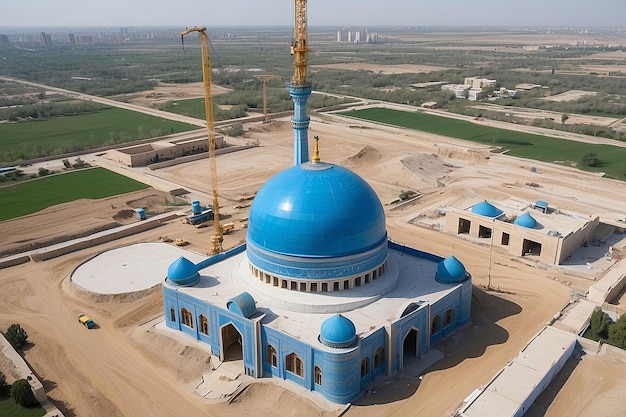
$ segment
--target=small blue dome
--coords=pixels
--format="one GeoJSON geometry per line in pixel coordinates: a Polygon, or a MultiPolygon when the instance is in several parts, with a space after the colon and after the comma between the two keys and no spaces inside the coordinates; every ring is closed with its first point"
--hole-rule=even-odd
{"type": "Polygon", "coordinates": [[[461,282],[465,280],[467,275],[466,270],[463,264],[454,256],[450,256],[439,263],[437,267],[435,278],[438,282],[445,283],[457,283],[461,282]]]}
{"type": "Polygon", "coordinates": [[[352,321],[340,314],[338,314],[327,319],[322,323],[320,331],[320,342],[327,346],[335,348],[343,348],[352,347],[357,340],[356,333],[356,329],[352,321]]]}
{"type": "Polygon", "coordinates": [[[254,299],[250,293],[244,292],[230,299],[227,303],[227,309],[230,311],[243,317],[250,318],[256,311],[256,304],[254,299]]]}
{"type": "Polygon", "coordinates": [[[536,227],[537,223],[537,221],[527,212],[522,215],[518,217],[514,220],[514,224],[518,226],[520,226],[531,229],[536,227]]]}
{"type": "Polygon", "coordinates": [[[189,286],[199,282],[200,276],[195,265],[187,259],[181,256],[178,260],[174,261],[168,268],[167,277],[171,283],[182,286],[189,286]]]}
{"type": "Polygon", "coordinates": [[[486,201],[482,201],[471,208],[472,213],[491,218],[495,218],[501,215],[503,211],[497,208],[488,202],[486,201]]]}
{"type": "Polygon", "coordinates": [[[332,164],[322,162],[316,163],[307,162],[294,166],[279,173],[270,179],[259,191],[255,197],[250,211],[247,238],[248,242],[261,250],[272,254],[314,258],[348,256],[365,252],[379,246],[387,240],[384,210],[376,194],[366,181],[348,169],[332,164]]]}

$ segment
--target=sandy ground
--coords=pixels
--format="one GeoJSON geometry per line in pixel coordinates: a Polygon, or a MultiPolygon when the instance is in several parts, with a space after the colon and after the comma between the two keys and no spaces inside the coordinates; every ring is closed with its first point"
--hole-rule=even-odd
{"type": "MultiPolygon", "coordinates": [[[[473,390],[488,382],[539,331],[569,299],[571,290],[584,291],[600,276],[578,276],[575,271],[520,261],[489,247],[408,223],[418,215],[448,205],[461,205],[471,199],[546,199],[554,206],[588,215],[602,212],[614,218],[626,215],[626,184],[572,169],[489,153],[484,147],[434,135],[384,127],[322,115],[312,117],[310,136],[319,135],[321,160],[342,164],[367,179],[385,205],[390,239],[443,256],[456,255],[473,275],[474,285],[471,323],[435,347],[446,352],[446,358],[429,369],[421,381],[409,372],[373,382],[375,390],[359,399],[344,415],[349,416],[449,416],[473,390]],[[390,204],[402,190],[416,190],[424,195],[414,203],[399,208],[390,204]],[[538,182],[539,188],[502,186],[515,183],[538,182]],[[485,291],[489,278],[496,291],[485,291]]],[[[0,330],[17,321],[28,331],[30,344],[23,354],[42,380],[51,400],[68,416],[204,416],[277,415],[302,417],[339,414],[272,382],[253,385],[229,405],[211,403],[192,393],[202,373],[210,369],[207,352],[181,345],[154,331],[154,323],[163,315],[160,287],[141,299],[105,300],[75,292],[68,284],[68,276],[77,265],[100,251],[133,243],[158,241],[160,236],[183,237],[190,242],[189,250],[207,253],[211,228],[196,229],[175,219],[154,230],[41,263],[28,263],[0,271],[0,330]],[[88,331],[76,322],[76,313],[86,310],[98,324],[96,331],[88,331]]],[[[46,243],[113,223],[133,221],[127,214],[136,204],[156,212],[163,209],[164,192],[149,190],[95,202],[81,201],[1,224],[2,249],[23,250],[34,242],[46,243]]],[[[267,124],[247,125],[249,139],[259,140],[260,147],[218,156],[220,198],[225,219],[241,219],[247,216],[247,208],[237,208],[239,196],[256,191],[271,175],[291,165],[293,133],[288,118],[267,124]]],[[[617,381],[626,369],[623,364],[584,366],[594,359],[586,356],[559,393],[547,405],[546,415],[575,415],[579,410],[578,398],[591,403],[597,415],[608,415],[622,405],[611,384],[587,388],[589,379],[602,377],[604,381],[617,381]],[[582,398],[578,391],[589,389],[589,394],[582,398]],[[602,393],[599,405],[592,393],[602,393]]],[[[117,167],[105,156],[88,155],[84,160],[139,177],[159,178],[207,193],[194,196],[209,203],[208,161],[199,161],[155,171],[117,167]]],[[[245,239],[245,229],[226,236],[224,247],[232,247],[245,239]]]]}
{"type": "MultiPolygon", "coordinates": [[[[126,101],[129,103],[147,107],[155,107],[166,102],[185,99],[200,98],[204,98],[204,83],[200,82],[181,84],[159,82],[157,86],[152,90],[133,93],[110,97],[111,98],[126,101]]],[[[211,87],[213,95],[223,94],[230,90],[224,87],[215,85],[211,87]]]]}

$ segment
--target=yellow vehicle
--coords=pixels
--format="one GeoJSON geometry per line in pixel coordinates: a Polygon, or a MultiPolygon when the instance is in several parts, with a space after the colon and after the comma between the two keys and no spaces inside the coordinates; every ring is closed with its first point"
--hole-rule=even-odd
{"type": "Polygon", "coordinates": [[[95,322],[90,318],[84,314],[82,313],[81,312],[78,316],[78,321],[82,324],[89,329],[93,328],[95,326],[95,322]]]}
{"type": "Polygon", "coordinates": [[[176,238],[175,244],[178,246],[185,246],[189,244],[190,243],[181,238],[177,239],[176,238]]]}
{"type": "Polygon", "coordinates": [[[163,236],[159,239],[161,239],[161,241],[166,242],[170,242],[173,240],[167,236],[163,236]]]}

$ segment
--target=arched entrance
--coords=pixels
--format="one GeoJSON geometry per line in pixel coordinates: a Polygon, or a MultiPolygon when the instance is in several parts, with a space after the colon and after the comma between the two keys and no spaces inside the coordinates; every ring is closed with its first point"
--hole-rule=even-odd
{"type": "Polygon", "coordinates": [[[404,367],[413,361],[419,358],[419,332],[416,328],[411,328],[404,338],[403,343],[403,351],[402,366],[404,367]]]}
{"type": "Polygon", "coordinates": [[[232,323],[229,324],[221,328],[221,362],[242,360],[243,358],[242,335],[232,323]]]}

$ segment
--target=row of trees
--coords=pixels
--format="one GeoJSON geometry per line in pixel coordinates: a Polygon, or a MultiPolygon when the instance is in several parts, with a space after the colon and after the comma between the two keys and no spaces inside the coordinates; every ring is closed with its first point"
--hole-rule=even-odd
{"type": "Polygon", "coordinates": [[[80,100],[81,101],[63,102],[51,102],[30,104],[0,109],[0,121],[4,120],[12,122],[24,119],[41,119],[53,117],[82,114],[101,110],[108,107],[96,103],[80,100]]]}
{"type": "Polygon", "coordinates": [[[600,308],[596,308],[592,314],[589,327],[583,336],[592,340],[604,342],[622,349],[626,349],[626,314],[621,315],[619,319],[615,322],[600,308]]]}
{"type": "MultiPolygon", "coordinates": [[[[33,406],[38,404],[29,382],[27,379],[21,379],[16,381],[11,385],[8,384],[5,374],[0,371],[0,396],[9,395],[15,402],[23,406],[28,407],[33,406]]],[[[28,336],[25,330],[18,324],[13,324],[8,327],[7,331],[3,333],[6,339],[16,350],[22,348],[27,342],[28,336]]]]}

